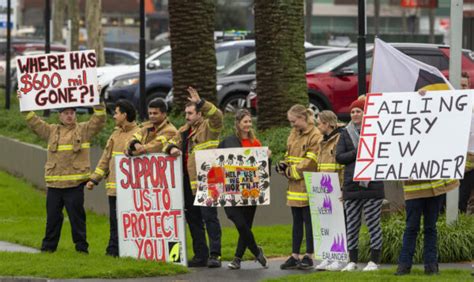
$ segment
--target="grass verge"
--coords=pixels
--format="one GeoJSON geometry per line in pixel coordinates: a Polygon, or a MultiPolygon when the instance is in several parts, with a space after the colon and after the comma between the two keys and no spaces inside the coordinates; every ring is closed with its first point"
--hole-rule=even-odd
{"type": "MultiPolygon", "coordinates": [[[[70,226],[66,216],[64,222],[60,241],[57,252],[52,254],[28,254],[0,252],[0,276],[37,276],[51,278],[105,278],[148,277],[183,273],[187,271],[184,267],[147,261],[121,258],[115,259],[104,255],[108,240],[109,232],[108,217],[87,212],[87,229],[90,255],[86,256],[76,253],[72,242],[70,226]]],[[[44,232],[46,218],[45,209],[45,194],[30,185],[9,175],[4,172],[0,172],[0,234],[0,240],[32,247],[39,249],[44,232]]],[[[262,245],[267,255],[271,257],[287,255],[291,244],[291,237],[290,226],[272,226],[270,227],[255,227],[253,230],[258,243],[262,245]]],[[[223,228],[222,245],[222,259],[231,261],[234,253],[238,234],[235,228],[223,228]]],[[[188,254],[192,254],[190,236],[188,231],[188,254]]],[[[252,258],[249,252],[246,252],[246,259],[252,258]]]]}
{"type": "Polygon", "coordinates": [[[394,276],[395,268],[390,269],[385,269],[374,272],[360,272],[362,271],[348,273],[338,272],[315,272],[306,274],[285,276],[280,278],[263,280],[267,282],[288,281],[312,281],[349,281],[353,282],[362,281],[364,282],[369,281],[382,281],[386,282],[395,281],[450,281],[473,281],[470,271],[466,270],[447,269],[440,271],[440,275],[436,276],[430,276],[424,275],[423,270],[417,269],[413,269],[410,275],[402,276],[394,276]]]}

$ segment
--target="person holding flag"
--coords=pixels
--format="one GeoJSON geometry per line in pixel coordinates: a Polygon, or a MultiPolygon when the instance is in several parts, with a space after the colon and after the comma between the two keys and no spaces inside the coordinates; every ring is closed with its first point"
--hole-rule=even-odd
{"type": "MultiPolygon", "coordinates": [[[[403,181],[403,187],[405,200],[406,218],[406,225],[403,237],[402,247],[399,258],[398,267],[395,275],[405,275],[410,273],[413,262],[413,258],[416,246],[416,240],[420,227],[421,216],[424,216],[424,257],[425,275],[439,274],[437,252],[437,233],[436,224],[442,203],[444,194],[459,187],[459,180],[424,180],[422,181],[403,181]]],[[[408,92],[419,91],[421,95],[425,95],[426,91],[454,89],[441,72],[436,68],[418,61],[402,53],[376,37],[371,82],[371,93],[384,92],[406,91],[408,92]]]]}

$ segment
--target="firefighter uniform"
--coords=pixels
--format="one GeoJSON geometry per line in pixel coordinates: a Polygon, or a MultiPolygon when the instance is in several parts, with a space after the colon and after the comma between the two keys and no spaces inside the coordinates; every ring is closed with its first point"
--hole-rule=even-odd
{"type": "Polygon", "coordinates": [[[214,257],[220,257],[221,253],[221,229],[219,221],[217,217],[217,208],[213,207],[198,207],[193,205],[197,187],[197,176],[195,158],[195,152],[202,150],[217,148],[219,143],[219,136],[222,130],[223,124],[223,114],[216,106],[209,102],[202,100],[196,107],[202,114],[202,119],[197,121],[192,127],[186,124],[179,129],[179,134],[174,138],[170,140],[165,148],[165,152],[169,153],[172,147],[178,147],[183,153],[183,181],[185,200],[185,212],[186,220],[189,226],[193,240],[193,249],[196,261],[201,262],[207,261],[209,254],[214,257]],[[205,222],[210,244],[210,252],[207,246],[203,221],[205,222]]]}
{"type": "Polygon", "coordinates": [[[117,221],[116,212],[116,202],[115,161],[115,156],[123,155],[129,141],[133,136],[140,129],[135,122],[131,122],[119,127],[117,127],[108,140],[106,146],[93,174],[91,175],[90,179],[96,186],[103,178],[107,177],[107,182],[105,184],[109,202],[109,212],[110,234],[109,242],[106,251],[106,255],[119,256],[118,243],[117,221]]]}
{"type": "Polygon", "coordinates": [[[90,178],[90,140],[104,127],[106,118],[105,106],[101,105],[94,107],[94,113],[89,121],[66,126],[62,124],[49,124],[45,122],[33,112],[29,112],[26,117],[27,124],[38,136],[48,142],[47,153],[47,160],[45,166],[45,180],[48,188],[46,204],[47,208],[47,216],[46,233],[42,243],[41,251],[55,251],[59,241],[63,218],[62,209],[66,207],[72,230],[72,236],[77,251],[88,252],[88,244],[86,240],[86,220],[84,208],[84,183],[90,178]]]}

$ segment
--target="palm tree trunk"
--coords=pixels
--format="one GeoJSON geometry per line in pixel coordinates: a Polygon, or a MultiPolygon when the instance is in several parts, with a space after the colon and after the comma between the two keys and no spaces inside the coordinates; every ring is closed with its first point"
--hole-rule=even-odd
{"type": "Polygon", "coordinates": [[[54,0],[53,9],[53,42],[63,42],[63,36],[62,31],[64,23],[65,2],[62,0],[54,0]]]}
{"type": "Polygon", "coordinates": [[[86,0],[86,12],[87,38],[87,44],[89,49],[95,49],[98,65],[98,66],[102,66],[105,64],[104,49],[102,31],[101,16],[102,0],[86,0]]]}
{"type": "Polygon", "coordinates": [[[173,80],[174,108],[179,111],[183,110],[186,103],[188,95],[186,89],[191,86],[197,89],[201,97],[216,104],[216,58],[214,42],[215,6],[215,0],[169,0],[170,30],[170,42],[172,50],[172,64],[173,80]]]}
{"type": "Polygon", "coordinates": [[[80,11],[79,0],[68,0],[68,16],[71,21],[71,28],[70,32],[71,40],[71,51],[74,51],[79,49],[79,39],[80,11]]]}
{"type": "Polygon", "coordinates": [[[258,118],[258,127],[264,129],[274,126],[287,125],[286,112],[295,103],[307,104],[308,99],[305,72],[304,37],[304,9],[303,0],[255,0],[255,27],[257,66],[257,90],[259,103],[258,118]]]}

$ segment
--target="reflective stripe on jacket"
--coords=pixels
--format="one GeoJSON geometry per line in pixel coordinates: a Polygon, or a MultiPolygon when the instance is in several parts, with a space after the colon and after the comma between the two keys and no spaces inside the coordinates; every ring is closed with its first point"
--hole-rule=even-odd
{"type": "Polygon", "coordinates": [[[108,139],[107,144],[105,148],[94,172],[91,176],[90,179],[97,183],[101,181],[105,177],[107,177],[107,181],[105,185],[108,196],[116,196],[115,169],[115,156],[123,155],[127,147],[127,144],[134,134],[138,132],[140,129],[135,122],[126,124],[122,127],[117,127],[108,139]]]}
{"type": "Polygon", "coordinates": [[[318,151],[319,151],[317,163],[317,172],[334,172],[338,173],[339,177],[339,182],[342,190],[343,180],[344,165],[337,163],[336,158],[336,149],[340,136],[340,130],[336,128],[336,131],[330,134],[326,141],[325,137],[321,138],[318,144],[318,151]]]}
{"type": "MultiPolygon", "coordinates": [[[[196,194],[197,184],[197,176],[195,158],[195,151],[217,148],[219,143],[219,136],[222,130],[223,124],[223,114],[216,106],[209,102],[202,100],[202,105],[200,109],[202,115],[202,119],[196,122],[191,129],[191,133],[186,140],[182,140],[184,133],[190,130],[190,128],[187,124],[181,127],[178,134],[168,142],[164,149],[165,152],[169,153],[172,147],[176,147],[182,150],[183,148],[183,142],[189,142],[189,146],[187,147],[188,153],[187,167],[186,167],[188,175],[189,175],[190,183],[193,194],[196,194]]],[[[187,153],[184,151],[183,156],[187,153]]]]}
{"type": "Polygon", "coordinates": [[[27,124],[38,136],[48,142],[47,151],[47,160],[45,166],[45,178],[47,187],[56,188],[64,188],[75,187],[89,179],[90,175],[90,140],[94,136],[105,126],[106,114],[104,105],[94,106],[94,112],[89,121],[78,123],[68,126],[61,124],[49,124],[44,121],[33,112],[29,112],[26,117],[27,124]]]}
{"type": "Polygon", "coordinates": [[[407,200],[432,197],[444,194],[459,187],[459,181],[452,179],[442,179],[440,180],[403,181],[404,196],[406,201],[407,200]]]}
{"type": "Polygon", "coordinates": [[[319,130],[312,124],[304,133],[293,128],[291,131],[287,141],[287,151],[285,155],[285,160],[289,166],[289,184],[287,192],[287,206],[300,207],[308,206],[308,197],[303,176],[303,171],[316,171],[317,167],[318,149],[318,143],[321,137],[319,130]]]}
{"type": "Polygon", "coordinates": [[[174,125],[166,118],[163,122],[156,126],[153,125],[153,123],[149,122],[144,123],[141,129],[133,135],[131,142],[137,142],[143,145],[146,152],[149,153],[162,153],[164,148],[168,141],[177,135],[178,131],[174,125]]]}

